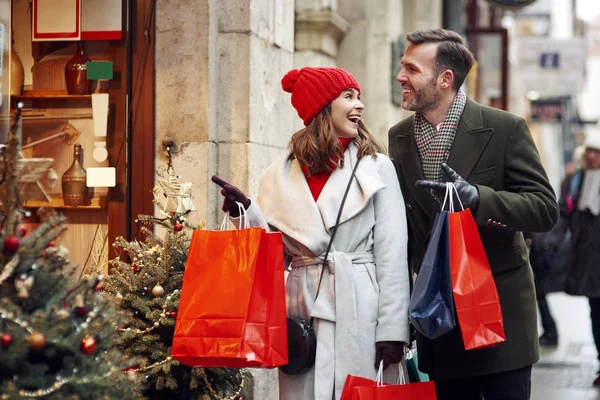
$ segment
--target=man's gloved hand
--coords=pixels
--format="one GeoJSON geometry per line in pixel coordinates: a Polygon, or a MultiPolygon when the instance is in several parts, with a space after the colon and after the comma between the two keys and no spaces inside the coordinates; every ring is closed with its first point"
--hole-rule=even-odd
{"type": "Polygon", "coordinates": [[[375,368],[378,369],[381,361],[383,360],[383,365],[384,371],[391,364],[400,363],[404,354],[406,344],[401,341],[381,341],[376,343],[376,347],[375,368]]]}
{"type": "MultiPolygon", "coordinates": [[[[469,183],[465,180],[455,171],[445,163],[441,163],[441,169],[448,179],[448,181],[454,183],[457,192],[464,209],[469,208],[474,213],[478,211],[480,197],[477,187],[469,183]]],[[[442,204],[446,193],[446,184],[443,182],[436,182],[424,180],[419,180],[414,184],[420,188],[429,189],[432,195],[436,201],[442,204]]]]}
{"type": "Polygon", "coordinates": [[[230,184],[222,179],[218,176],[214,175],[211,179],[213,182],[222,187],[221,193],[224,197],[224,200],[222,208],[223,212],[228,212],[233,217],[239,217],[240,214],[238,206],[235,202],[241,203],[246,210],[250,206],[251,202],[238,188],[230,184]]]}

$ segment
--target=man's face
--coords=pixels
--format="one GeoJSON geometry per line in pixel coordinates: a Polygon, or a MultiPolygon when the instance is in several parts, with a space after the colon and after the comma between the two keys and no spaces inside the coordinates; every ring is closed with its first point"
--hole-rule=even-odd
{"type": "Polygon", "coordinates": [[[586,148],[585,156],[586,158],[587,168],[590,169],[600,169],[600,150],[598,149],[590,148],[586,148]]]}
{"type": "Polygon", "coordinates": [[[434,109],[439,104],[441,93],[438,82],[438,75],[435,71],[435,58],[437,51],[437,44],[433,43],[424,43],[422,44],[410,44],[407,49],[402,59],[402,68],[397,76],[396,80],[401,84],[403,91],[403,97],[401,105],[406,110],[424,113],[434,109]]]}

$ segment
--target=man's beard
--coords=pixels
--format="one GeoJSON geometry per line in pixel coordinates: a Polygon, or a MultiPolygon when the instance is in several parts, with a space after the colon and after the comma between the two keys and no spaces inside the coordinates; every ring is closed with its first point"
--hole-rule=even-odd
{"type": "Polygon", "coordinates": [[[424,113],[431,110],[436,108],[439,104],[440,98],[440,94],[437,90],[436,85],[436,79],[431,79],[426,86],[420,89],[414,93],[414,99],[411,101],[403,101],[402,106],[405,109],[409,111],[414,111],[420,113],[424,113]]]}

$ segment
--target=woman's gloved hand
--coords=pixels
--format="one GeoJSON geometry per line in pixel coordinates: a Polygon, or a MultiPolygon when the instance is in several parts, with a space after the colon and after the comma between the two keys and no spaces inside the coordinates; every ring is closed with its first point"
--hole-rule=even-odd
{"type": "Polygon", "coordinates": [[[238,206],[235,202],[241,203],[246,210],[250,206],[251,202],[238,188],[225,181],[218,176],[213,174],[211,180],[222,188],[221,193],[224,197],[224,200],[222,208],[223,212],[228,212],[233,217],[239,217],[240,215],[238,206]]]}
{"type": "Polygon", "coordinates": [[[381,361],[383,360],[383,365],[384,371],[391,364],[395,364],[401,362],[405,352],[406,343],[399,341],[381,341],[376,343],[376,347],[375,368],[378,369],[381,361]]]}

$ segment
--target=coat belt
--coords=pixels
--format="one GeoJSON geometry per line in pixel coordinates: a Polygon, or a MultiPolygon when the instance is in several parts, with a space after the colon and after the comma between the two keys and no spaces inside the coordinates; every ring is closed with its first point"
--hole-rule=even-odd
{"type": "MultiPolygon", "coordinates": [[[[356,252],[350,253],[334,252],[330,254],[326,262],[330,273],[335,275],[335,268],[334,255],[337,254],[343,255],[352,264],[374,263],[374,257],[372,253],[368,252],[356,252]]],[[[320,265],[324,262],[323,257],[297,256],[293,256],[291,262],[290,268],[300,268],[315,265],[320,265]]]]}
{"type": "MultiPolygon", "coordinates": [[[[331,306],[327,291],[322,288],[310,312],[311,317],[335,322],[335,352],[332,363],[318,361],[315,365],[315,375],[327,377],[335,380],[335,387],[343,387],[346,376],[340,371],[347,371],[342,366],[360,358],[359,346],[355,339],[356,335],[364,321],[358,321],[357,299],[355,298],[356,290],[355,272],[352,264],[365,264],[374,263],[374,257],[372,253],[366,252],[360,252],[348,253],[333,251],[328,257],[326,264],[328,268],[324,273],[324,282],[328,281],[328,275],[335,279],[335,304],[331,306]],[[330,314],[333,308],[335,315],[330,314]]],[[[322,265],[324,261],[322,257],[316,257],[294,256],[290,267],[297,268],[322,265]]],[[[317,343],[321,342],[319,330],[317,331],[317,343]]]]}

